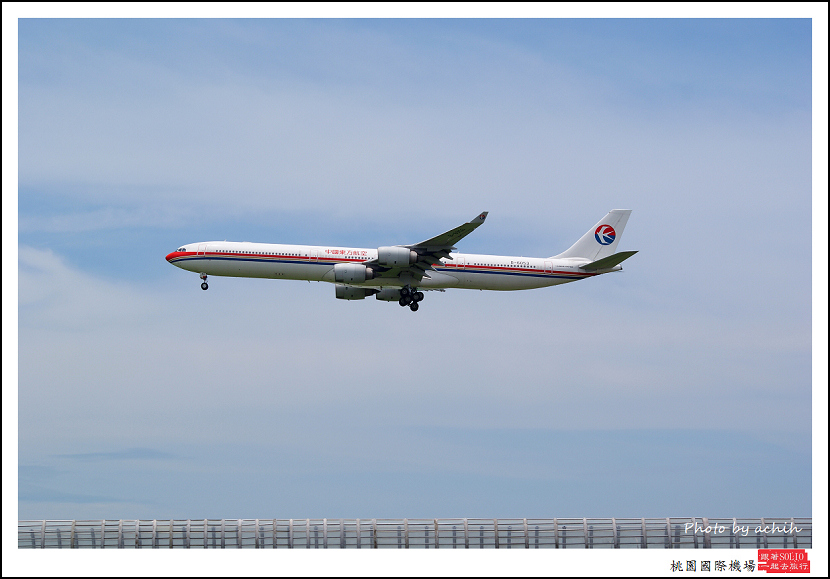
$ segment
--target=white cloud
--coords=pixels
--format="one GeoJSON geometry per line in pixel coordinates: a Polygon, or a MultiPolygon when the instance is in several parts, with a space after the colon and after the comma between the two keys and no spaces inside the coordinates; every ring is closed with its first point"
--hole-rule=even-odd
{"type": "Polygon", "coordinates": [[[580,285],[521,293],[452,291],[429,295],[418,315],[388,303],[335,301],[330,285],[214,278],[208,292],[199,291],[196,275],[176,271],[164,279],[165,287],[108,282],[72,269],[52,253],[23,247],[20,259],[20,440],[51,440],[61,453],[98,452],[105,449],[88,448],[99,432],[109,432],[107,439],[135,445],[135,437],[156,439],[173,426],[184,441],[214,439],[242,441],[249,435],[244,423],[276,421],[268,430],[288,436],[312,416],[363,415],[379,424],[476,425],[490,421],[515,427],[608,428],[677,426],[677,417],[658,408],[708,406],[699,419],[750,428],[766,403],[776,400],[778,414],[799,420],[781,423],[784,431],[806,424],[810,371],[799,367],[811,346],[797,324],[771,327],[685,313],[669,316],[630,311],[622,294],[599,300],[591,284],[612,289],[618,276],[583,281],[580,285]],[[54,427],[73,430],[78,436],[57,443],[50,433],[54,427]],[[791,385],[782,390],[779,380],[786,377],[791,385]]]}
{"type": "MultiPolygon", "coordinates": [[[[178,61],[82,47],[53,67],[63,74],[50,82],[24,81],[21,86],[20,176],[25,187],[61,189],[75,199],[131,207],[168,202],[211,207],[213,213],[309,210],[327,212],[389,214],[435,207],[487,206],[515,217],[553,211],[572,213],[586,205],[598,211],[619,203],[642,206],[659,202],[668,210],[686,208],[681,198],[690,198],[693,216],[767,203],[794,194],[809,197],[809,113],[802,118],[730,117],[717,108],[678,107],[652,116],[625,108],[607,92],[597,93],[589,78],[523,48],[479,39],[474,45],[427,50],[385,34],[326,30],[309,48],[313,54],[278,54],[291,45],[259,41],[269,69],[239,64],[223,53],[189,56],[197,60],[189,67],[178,61]],[[215,56],[214,68],[206,68],[202,59],[215,56]]],[[[310,39],[298,34],[299,46],[310,39]]]]}

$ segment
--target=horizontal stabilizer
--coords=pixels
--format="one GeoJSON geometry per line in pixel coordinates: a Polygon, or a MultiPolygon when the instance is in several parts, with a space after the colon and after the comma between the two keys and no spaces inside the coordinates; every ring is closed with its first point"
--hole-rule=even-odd
{"type": "Polygon", "coordinates": [[[604,269],[610,269],[637,253],[637,251],[623,251],[581,266],[580,269],[587,271],[594,271],[604,269]]]}

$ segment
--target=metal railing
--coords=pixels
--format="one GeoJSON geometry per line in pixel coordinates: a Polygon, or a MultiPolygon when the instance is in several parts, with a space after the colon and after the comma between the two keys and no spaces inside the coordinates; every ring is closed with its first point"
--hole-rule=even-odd
{"type": "Polygon", "coordinates": [[[336,549],[353,548],[444,549],[637,548],[675,549],[680,548],[812,548],[812,518],[699,518],[618,518],[487,519],[471,518],[447,519],[254,519],[94,520],[47,520],[18,522],[18,548],[273,548],[336,549]]]}

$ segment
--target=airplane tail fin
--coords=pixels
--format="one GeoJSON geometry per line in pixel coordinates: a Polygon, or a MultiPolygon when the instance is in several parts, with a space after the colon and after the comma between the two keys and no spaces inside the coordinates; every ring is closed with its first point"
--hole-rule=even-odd
{"type": "Polygon", "coordinates": [[[595,261],[608,257],[615,252],[631,212],[631,210],[620,210],[616,209],[611,211],[567,250],[552,258],[583,258],[595,261]]]}

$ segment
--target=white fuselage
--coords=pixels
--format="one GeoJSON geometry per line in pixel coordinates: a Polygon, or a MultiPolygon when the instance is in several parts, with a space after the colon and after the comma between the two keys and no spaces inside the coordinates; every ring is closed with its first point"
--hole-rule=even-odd
{"type": "MultiPolygon", "coordinates": [[[[167,261],[185,270],[217,276],[304,280],[335,283],[334,268],[335,264],[350,263],[358,264],[378,258],[378,249],[294,245],[218,241],[186,245],[167,255],[167,261]]],[[[555,259],[452,253],[452,259],[444,258],[414,286],[425,289],[458,288],[507,291],[537,288],[561,284],[622,269],[618,265],[612,269],[596,272],[585,272],[578,268],[591,260],[583,258],[555,259]]],[[[378,278],[348,285],[376,288],[400,287],[408,283],[397,278],[378,278]]]]}

